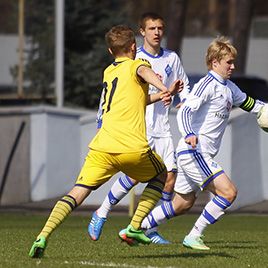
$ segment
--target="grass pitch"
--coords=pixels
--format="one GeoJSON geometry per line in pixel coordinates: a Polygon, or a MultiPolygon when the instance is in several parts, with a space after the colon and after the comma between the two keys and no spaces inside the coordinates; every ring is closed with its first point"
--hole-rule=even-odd
{"type": "Polygon", "coordinates": [[[116,234],[129,223],[129,218],[125,216],[116,216],[112,214],[104,226],[101,238],[98,242],[91,241],[87,234],[87,225],[91,215],[85,216],[72,215],[54,232],[49,241],[44,258],[40,259],[31,259],[28,255],[29,250],[36,236],[44,225],[48,215],[35,215],[15,213],[0,213],[0,268],[22,268],[35,267],[46,268],[55,267],[59,268],[84,267],[152,268],[165,267],[169,268],[178,267],[196,267],[200,268],[207,267],[268,267],[268,215],[226,215],[217,223],[209,227],[206,232],[205,242],[212,250],[205,252],[192,250],[183,247],[181,242],[192,226],[198,215],[186,215],[175,218],[158,228],[163,236],[173,242],[171,245],[141,245],[137,247],[129,247],[120,241],[116,234]]]}

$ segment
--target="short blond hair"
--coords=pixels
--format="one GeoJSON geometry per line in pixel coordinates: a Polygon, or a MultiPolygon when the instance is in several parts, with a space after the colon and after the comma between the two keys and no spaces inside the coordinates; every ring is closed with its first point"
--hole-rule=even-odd
{"type": "Polygon", "coordinates": [[[215,58],[218,62],[220,61],[227,55],[232,55],[235,59],[237,55],[237,51],[235,47],[231,44],[230,40],[223,36],[219,37],[218,37],[211,42],[207,50],[206,58],[206,62],[208,70],[211,70],[212,68],[212,62],[215,58]]]}
{"type": "Polygon", "coordinates": [[[115,56],[122,54],[127,53],[132,50],[131,49],[132,44],[136,42],[135,39],[135,34],[133,30],[129,27],[126,25],[118,25],[113,27],[106,33],[105,38],[108,48],[110,48],[114,56],[115,56]]]}

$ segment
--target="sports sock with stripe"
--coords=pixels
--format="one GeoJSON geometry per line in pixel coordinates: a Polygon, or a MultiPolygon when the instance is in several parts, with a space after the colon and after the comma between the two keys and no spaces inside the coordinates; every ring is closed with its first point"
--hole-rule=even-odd
{"type": "Polygon", "coordinates": [[[160,181],[156,179],[154,179],[149,182],[143,192],[139,201],[138,206],[130,224],[136,229],[140,229],[141,225],[141,224],[143,220],[155,206],[161,197],[162,195],[162,191],[164,186],[163,182],[160,181]]]}
{"type": "Polygon", "coordinates": [[[217,195],[210,201],[207,204],[203,210],[202,213],[197,220],[194,225],[194,226],[190,232],[189,235],[194,236],[201,236],[205,229],[208,225],[213,224],[223,215],[225,210],[232,205],[229,201],[222,197],[217,195]]]}
{"type": "Polygon", "coordinates": [[[150,229],[159,226],[159,225],[164,223],[167,220],[176,216],[175,213],[172,203],[172,201],[167,201],[169,202],[162,202],[162,204],[154,208],[149,214],[143,221],[141,227],[144,229],[150,229]]]}
{"type": "Polygon", "coordinates": [[[75,200],[72,196],[68,195],[64,196],[62,199],[57,202],[52,211],[46,223],[41,232],[38,236],[43,236],[47,239],[51,234],[64,220],[77,205],[75,200]]]}
{"type": "Polygon", "coordinates": [[[107,218],[108,213],[111,211],[112,207],[125,197],[126,194],[132,189],[135,184],[130,180],[128,176],[124,175],[123,176],[116,180],[112,186],[108,194],[105,198],[103,202],[97,211],[98,216],[103,218],[107,218]]]}

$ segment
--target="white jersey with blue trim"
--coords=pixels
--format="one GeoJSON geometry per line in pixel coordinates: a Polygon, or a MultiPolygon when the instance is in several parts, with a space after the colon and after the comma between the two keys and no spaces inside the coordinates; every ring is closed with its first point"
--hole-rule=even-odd
{"type": "MultiPolygon", "coordinates": [[[[192,135],[196,135],[198,138],[197,151],[210,154],[212,157],[216,155],[219,149],[221,142],[228,120],[231,110],[233,106],[239,106],[246,100],[247,95],[239,89],[239,87],[229,80],[225,80],[215,72],[210,71],[206,76],[200,79],[198,83],[195,84],[181,108],[178,110],[177,117],[178,126],[183,138],[179,142],[177,150],[179,152],[185,150],[192,149],[191,146],[185,143],[185,137],[192,135]]],[[[250,112],[257,113],[263,104],[261,101],[256,100],[252,109],[250,112]]]]}
{"type": "MultiPolygon", "coordinates": [[[[188,78],[182,66],[180,59],[177,54],[173,51],[161,48],[160,53],[156,56],[152,55],[145,51],[143,47],[138,47],[136,55],[136,58],[142,58],[148,60],[152,66],[152,70],[158,75],[162,82],[168,88],[176,79],[180,79],[184,81],[184,88],[179,97],[183,100],[189,91],[189,85],[188,78]]],[[[151,104],[146,106],[146,118],[147,136],[160,137],[170,137],[171,135],[170,126],[168,116],[169,107],[165,107],[161,101],[151,104]]],[[[149,94],[156,93],[160,91],[156,88],[150,85],[149,88],[149,94]]]]}

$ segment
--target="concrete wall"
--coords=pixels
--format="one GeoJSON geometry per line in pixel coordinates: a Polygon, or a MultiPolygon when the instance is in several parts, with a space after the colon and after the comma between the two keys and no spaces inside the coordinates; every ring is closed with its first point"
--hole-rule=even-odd
{"type": "Polygon", "coordinates": [[[38,107],[6,108],[0,108],[0,134],[2,138],[0,141],[1,157],[0,164],[1,183],[7,164],[8,156],[14,142],[15,137],[21,122],[25,122],[25,127],[17,148],[12,159],[3,193],[2,204],[13,204],[25,202],[43,200],[60,196],[68,192],[75,182],[80,166],[80,126],[79,119],[81,115],[86,114],[86,112],[67,109],[58,109],[53,107],[43,106],[38,107]]]}
{"type": "Polygon", "coordinates": [[[232,207],[232,209],[259,202],[267,199],[268,190],[266,180],[267,182],[267,167],[268,151],[267,153],[268,145],[268,133],[266,133],[258,127],[255,116],[249,113],[244,112],[239,109],[233,110],[233,112],[224,136],[222,145],[219,153],[217,159],[227,173],[234,182],[238,189],[238,196],[232,207]]]}
{"type": "MultiPolygon", "coordinates": [[[[1,204],[14,204],[23,202],[44,200],[61,196],[67,193],[73,185],[83,163],[88,150],[88,144],[96,132],[96,111],[81,111],[42,106],[41,107],[19,108],[0,108],[0,115],[0,148],[1,152],[0,159],[0,183],[1,183],[9,155],[22,122],[26,123],[10,166],[1,204]]],[[[216,159],[237,186],[239,191],[237,199],[232,207],[234,209],[268,199],[268,182],[267,178],[268,170],[267,160],[268,156],[268,134],[261,130],[256,123],[256,117],[239,109],[234,109],[224,136],[220,151],[216,159]]],[[[90,195],[83,204],[100,205],[113,183],[121,174],[119,173],[111,180],[90,195]]],[[[177,144],[180,137],[176,120],[176,111],[172,110],[170,114],[170,121],[175,144],[177,144]]],[[[126,196],[119,204],[128,205],[130,196],[126,196]]],[[[136,193],[140,193],[143,186],[136,188],[136,193]]]]}
{"type": "Polygon", "coordinates": [[[23,202],[28,202],[30,199],[30,185],[29,178],[30,164],[29,157],[30,153],[29,148],[30,141],[29,136],[30,131],[29,116],[24,114],[0,114],[0,163],[0,181],[1,189],[3,186],[3,192],[1,200],[1,204],[15,204],[23,202]]]}

